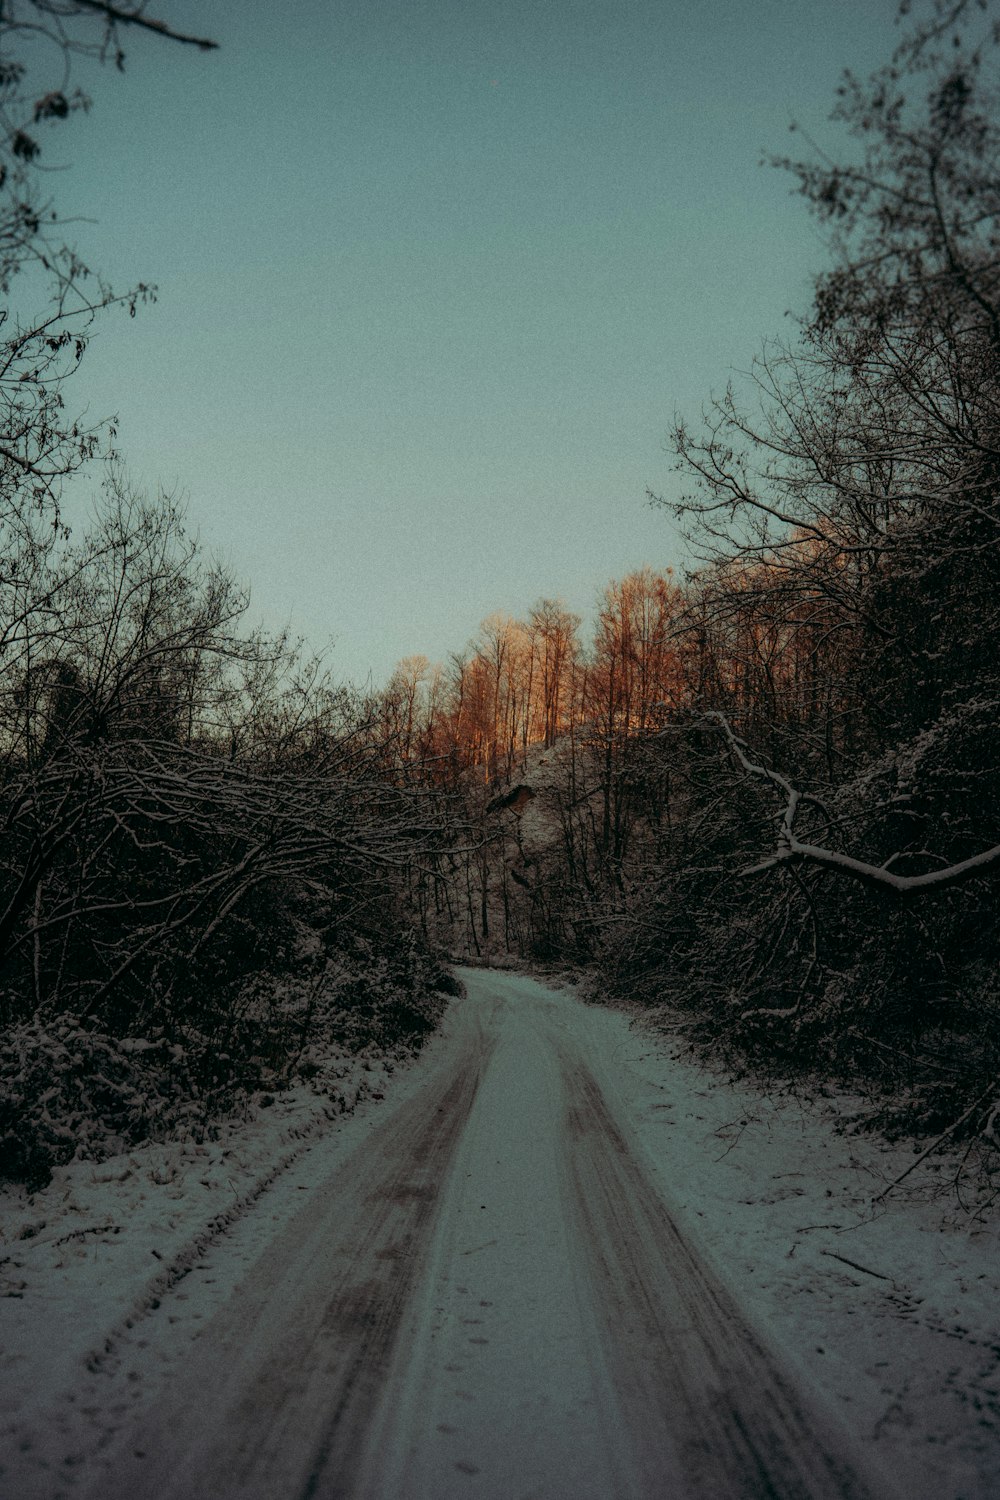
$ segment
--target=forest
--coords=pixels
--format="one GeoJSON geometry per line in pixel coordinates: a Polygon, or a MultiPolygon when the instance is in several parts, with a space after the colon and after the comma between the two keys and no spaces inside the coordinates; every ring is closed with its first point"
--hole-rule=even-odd
{"type": "Polygon", "coordinates": [[[33,1184],[81,1148],[99,1153],[212,1119],[295,1078],[322,1080],[332,1048],[413,1048],[435,1028],[456,959],[576,970],[598,995],[669,1007],[693,1039],[737,1069],[868,1091],[880,1129],[967,1141],[988,1165],[1000,1144],[1000,992],[996,885],[1000,874],[1000,119],[996,89],[1000,25],[986,0],[935,0],[872,78],[844,77],[832,115],[854,150],[836,162],[810,147],[771,164],[793,182],[824,238],[826,259],[791,337],[767,344],[746,379],[707,403],[701,424],[676,423],[670,489],[648,498],[683,523],[692,562],[681,571],[651,564],[605,586],[591,631],[554,596],[520,619],[496,613],[444,665],[409,656],[378,692],[347,688],[302,644],[248,626],[246,591],[199,549],[175,500],[136,493],[116,452],[116,433],[74,417],[73,379],[96,321],[140,311],[152,288],[111,289],[68,249],[40,167],[51,132],[86,100],[62,86],[40,93],[16,53],[41,26],[62,66],[77,53],[117,60],[130,26],[155,26],[162,47],[212,45],[141,18],[139,8],[64,0],[21,0],[2,9],[0,280],[7,302],[0,357],[0,1173],[33,1184]],[[97,497],[88,529],[67,527],[63,496],[87,477],[97,497]]]}

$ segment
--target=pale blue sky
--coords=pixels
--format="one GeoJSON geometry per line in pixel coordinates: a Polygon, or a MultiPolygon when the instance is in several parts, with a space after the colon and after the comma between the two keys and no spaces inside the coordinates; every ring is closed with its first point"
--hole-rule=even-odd
{"type": "Polygon", "coordinates": [[[405,653],[444,659],[495,608],[519,613],[547,594],[586,614],[602,584],[636,566],[684,563],[668,517],[646,507],[645,487],[669,493],[674,482],[665,445],[674,409],[690,415],[808,300],[808,274],[823,265],[823,245],[787,178],[757,165],[763,152],[789,150],[793,117],[836,144],[826,117],[842,66],[866,72],[884,60],[895,36],[893,0],[343,0],[340,4],[161,0],[151,11],[219,40],[221,51],[205,55],[133,37],[125,76],[89,76],[96,108],[53,136],[49,155],[71,164],[57,182],[61,201],[96,221],[77,227],[78,245],[119,282],[156,281],[161,300],[134,320],[107,320],[73,391],[95,416],[118,411],[121,445],[136,479],[181,488],[202,538],[252,584],[255,612],[335,646],[332,662],[340,676],[381,681],[405,653]]]}

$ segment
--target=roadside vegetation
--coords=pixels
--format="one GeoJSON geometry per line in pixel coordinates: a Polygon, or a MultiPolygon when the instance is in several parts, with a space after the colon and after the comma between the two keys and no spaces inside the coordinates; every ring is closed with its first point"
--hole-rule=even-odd
{"type": "Polygon", "coordinates": [[[90,533],[25,559],[12,612],[3,621],[5,666],[0,676],[0,734],[2,741],[0,912],[0,1171],[32,1182],[80,1148],[114,1150],[180,1125],[200,1130],[245,1095],[323,1072],[323,1051],[416,1046],[435,1022],[440,970],[404,920],[402,872],[441,838],[429,795],[398,780],[377,716],[288,642],[240,630],[245,600],[225,575],[200,560],[171,504],[138,499],[112,474],[90,533]]]}

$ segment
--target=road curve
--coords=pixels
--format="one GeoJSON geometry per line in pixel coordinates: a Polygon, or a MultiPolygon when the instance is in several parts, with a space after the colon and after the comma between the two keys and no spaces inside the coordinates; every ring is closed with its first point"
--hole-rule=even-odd
{"type": "Polygon", "coordinates": [[[453,1006],[445,1032],[420,1063],[422,1081],[281,1229],[224,1306],[193,1341],[183,1368],[153,1406],[118,1417],[119,1431],[86,1466],[91,1496],[178,1500],[668,1500],[855,1500],[887,1494],[883,1483],[869,1488],[851,1463],[844,1434],[828,1424],[741,1315],[729,1293],[689,1247],[637,1154],[614,1096],[613,1059],[602,1057],[578,1001],[518,976],[466,971],[467,997],[453,1006]]]}

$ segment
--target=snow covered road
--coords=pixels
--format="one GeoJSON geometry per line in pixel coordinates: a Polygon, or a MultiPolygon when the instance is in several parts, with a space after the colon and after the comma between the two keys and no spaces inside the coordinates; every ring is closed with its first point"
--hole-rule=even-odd
{"type": "Polygon", "coordinates": [[[851,1465],[847,1438],[789,1378],[679,1231],[632,1138],[616,1093],[616,1060],[605,1048],[607,1033],[573,997],[518,976],[472,970],[443,1032],[416,1067],[403,1097],[270,1233],[263,1248],[252,1221],[214,1248],[207,1266],[228,1290],[215,1306],[207,1286],[200,1325],[164,1304],[136,1330],[135,1347],[103,1376],[98,1406],[88,1390],[90,1443],[75,1435],[77,1462],[43,1482],[39,1495],[142,1496],[152,1500],[298,1500],[364,1496],[376,1499],[585,1500],[885,1496],[885,1481],[865,1485],[851,1465]]]}
{"type": "Polygon", "coordinates": [[[618,1123],[596,1073],[611,1070],[589,1041],[579,1005],[522,977],[466,973],[470,1011],[484,1017],[496,1043],[442,1198],[429,1271],[399,1348],[358,1494],[426,1500],[478,1495],[495,1500],[606,1500],[610,1497],[849,1497],[868,1493],[837,1454],[844,1437],[825,1432],[817,1414],[804,1407],[718,1283],[686,1246],[618,1123]]]}

